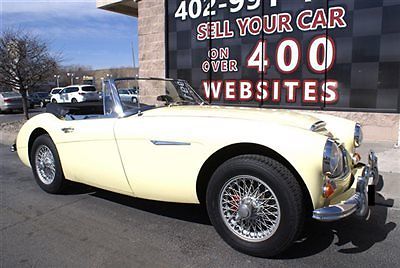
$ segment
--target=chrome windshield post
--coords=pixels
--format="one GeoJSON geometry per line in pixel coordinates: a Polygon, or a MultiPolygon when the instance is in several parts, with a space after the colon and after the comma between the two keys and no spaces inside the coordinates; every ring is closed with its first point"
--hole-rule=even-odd
{"type": "Polygon", "coordinates": [[[110,80],[105,81],[106,84],[103,89],[103,103],[104,115],[106,116],[110,116],[123,117],[124,113],[121,100],[118,93],[114,80],[110,79],[110,80]]]}

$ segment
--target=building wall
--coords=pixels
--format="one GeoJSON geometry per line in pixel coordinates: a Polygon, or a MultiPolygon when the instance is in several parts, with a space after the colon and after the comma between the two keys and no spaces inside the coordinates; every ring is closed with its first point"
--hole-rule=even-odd
{"type": "Polygon", "coordinates": [[[334,1],[322,0],[289,0],[269,1],[252,3],[245,1],[243,5],[234,5],[228,1],[223,5],[215,5],[209,10],[205,5],[193,0],[172,0],[167,2],[167,48],[167,73],[169,77],[187,79],[200,94],[214,104],[223,104],[269,108],[308,109],[348,118],[361,123],[364,127],[366,140],[398,142],[399,137],[400,87],[400,54],[398,48],[400,44],[400,29],[394,26],[399,24],[400,0],[394,0],[389,2],[356,0],[351,1],[341,0],[334,1]],[[330,63],[319,69],[311,67],[321,60],[322,53],[320,48],[312,50],[318,40],[323,42],[329,49],[322,48],[330,63]],[[284,52],[285,64],[282,64],[282,55],[278,57],[278,48],[282,48],[283,41],[291,41],[291,53],[284,52]],[[297,83],[297,88],[291,95],[285,88],[286,83],[297,83]],[[287,60],[292,64],[292,60],[298,64],[288,70],[278,67],[285,65],[287,60]],[[260,86],[265,87],[264,100],[259,96],[260,86]],[[224,61],[230,67],[232,62],[236,68],[221,68],[224,61]],[[310,27],[309,20],[303,18],[310,15],[315,26],[310,27]],[[282,16],[287,18],[288,23],[276,22],[282,16]],[[312,96],[306,93],[310,85],[314,87],[312,96]],[[262,18],[266,19],[266,28],[260,27],[262,18]],[[247,99],[241,92],[252,93],[247,99]],[[324,22],[324,16],[330,20],[324,22]],[[325,83],[330,85],[325,88],[325,83]]]}
{"type": "MultiPolygon", "coordinates": [[[[139,42],[139,73],[140,77],[165,77],[165,26],[164,17],[165,15],[164,0],[146,0],[138,2],[139,6],[138,26],[139,42]]],[[[146,102],[154,100],[156,96],[163,94],[163,93],[156,89],[156,90],[144,92],[141,96],[142,100],[146,102]]]]}
{"type": "MultiPolygon", "coordinates": [[[[166,46],[165,39],[165,5],[164,0],[146,0],[138,2],[139,44],[139,63],[140,69],[138,74],[142,77],[164,77],[166,74],[166,57],[165,50],[166,46]]],[[[373,113],[369,112],[345,112],[323,111],[317,111],[317,113],[326,113],[350,119],[361,123],[364,127],[365,141],[382,141],[396,143],[400,143],[400,114],[373,113]]],[[[158,90],[151,90],[153,91],[142,92],[144,99],[154,99],[154,97],[163,93],[158,90]]]]}

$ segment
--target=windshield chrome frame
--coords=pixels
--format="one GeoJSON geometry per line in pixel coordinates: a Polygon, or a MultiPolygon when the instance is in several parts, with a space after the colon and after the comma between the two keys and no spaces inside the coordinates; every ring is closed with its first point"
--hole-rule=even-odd
{"type": "MultiPolygon", "coordinates": [[[[122,102],[117,90],[116,82],[120,81],[131,80],[142,80],[165,81],[179,81],[183,82],[188,86],[189,86],[191,91],[202,101],[199,105],[208,104],[203,99],[191,86],[186,80],[178,79],[165,78],[149,77],[122,77],[118,78],[106,80],[105,79],[104,83],[109,83],[113,108],[112,109],[118,116],[120,118],[132,115],[132,114],[124,112],[122,102]]],[[[137,97],[138,113],[135,115],[141,116],[142,114],[140,107],[140,88],[137,93],[137,97]]],[[[103,103],[104,115],[106,112],[106,100],[105,87],[103,87],[103,103]]]]}

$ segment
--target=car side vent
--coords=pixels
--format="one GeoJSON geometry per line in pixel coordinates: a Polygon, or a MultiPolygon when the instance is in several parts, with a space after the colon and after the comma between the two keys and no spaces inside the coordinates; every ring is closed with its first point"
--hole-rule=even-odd
{"type": "Polygon", "coordinates": [[[311,126],[310,130],[314,132],[318,132],[324,130],[326,130],[326,122],[322,121],[319,121],[315,123],[311,126]]]}

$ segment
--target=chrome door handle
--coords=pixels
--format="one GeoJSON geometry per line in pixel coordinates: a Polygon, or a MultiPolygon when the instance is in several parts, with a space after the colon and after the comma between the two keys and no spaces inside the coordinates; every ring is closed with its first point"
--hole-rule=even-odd
{"type": "Polygon", "coordinates": [[[70,127],[66,128],[62,128],[61,130],[65,133],[72,133],[74,130],[74,128],[70,127]]]}

